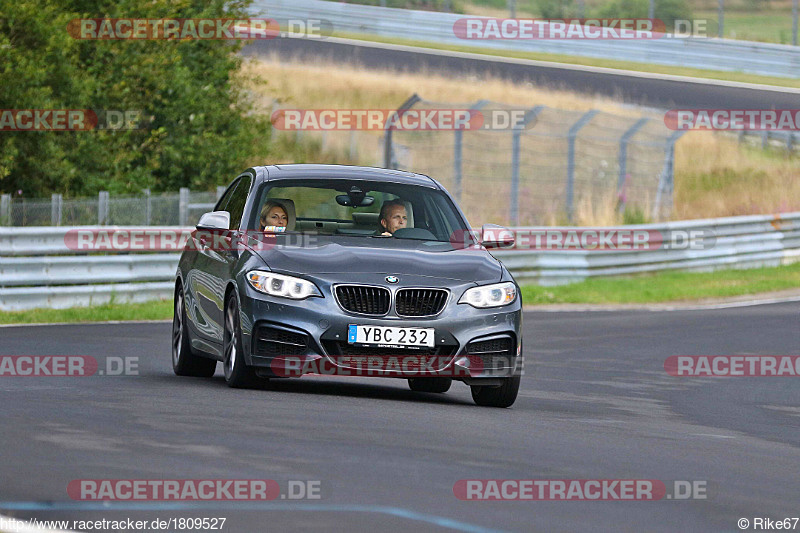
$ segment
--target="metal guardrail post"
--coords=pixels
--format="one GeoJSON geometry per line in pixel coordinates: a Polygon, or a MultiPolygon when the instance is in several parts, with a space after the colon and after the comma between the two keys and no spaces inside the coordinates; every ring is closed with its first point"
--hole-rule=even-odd
{"type": "Polygon", "coordinates": [[[566,190],[566,203],[568,218],[570,222],[573,220],[574,208],[574,182],[575,160],[575,147],[577,135],[580,129],[586,125],[600,110],[590,110],[580,117],[570,128],[567,135],[568,143],[567,181],[566,190]]]}
{"type": "Polygon", "coordinates": [[[60,226],[62,222],[62,195],[55,193],[51,195],[51,226],[60,226]]]}
{"type": "Polygon", "coordinates": [[[11,226],[11,194],[4,194],[0,196],[0,226],[11,226]]]}
{"type": "Polygon", "coordinates": [[[106,191],[100,191],[98,197],[98,225],[107,225],[109,222],[109,193],[106,191]]]}
{"type": "MultiPolygon", "coordinates": [[[[388,120],[384,130],[384,151],[383,166],[388,169],[392,168],[396,168],[396,161],[394,161],[394,153],[392,141],[392,128],[388,126],[388,120]]],[[[408,109],[421,100],[421,98],[415,93],[405,101],[397,110],[398,113],[408,109]]]]}
{"type": "Polygon", "coordinates": [[[224,194],[227,188],[227,186],[223,185],[221,186],[217,186],[216,189],[216,200],[219,201],[224,194]]]}
{"type": "Polygon", "coordinates": [[[517,225],[519,218],[519,201],[518,203],[519,191],[520,147],[520,140],[521,134],[524,130],[526,125],[535,120],[538,115],[546,106],[542,105],[533,108],[526,112],[521,121],[515,124],[512,136],[512,169],[510,195],[510,220],[512,225],[517,225]]]}
{"type": "Polygon", "coordinates": [[[149,188],[143,189],[143,193],[145,197],[145,225],[151,225],[152,217],[152,211],[151,192],[149,188]]]}
{"type": "MultiPolygon", "coordinates": [[[[648,118],[641,118],[635,123],[622,135],[620,139],[618,161],[619,159],[619,172],[617,192],[619,198],[622,193],[626,184],[627,174],[627,147],[630,140],[649,120],[648,118]]],[[[626,201],[622,200],[618,204],[618,211],[623,211],[625,202],[626,201]]]]}
{"type": "Polygon", "coordinates": [[[188,225],[188,215],[189,193],[189,189],[185,187],[181,187],[179,191],[179,225],[184,226],[188,225]]]}
{"type": "MultiPolygon", "coordinates": [[[[460,202],[462,190],[462,153],[463,133],[463,129],[455,129],[454,134],[454,194],[457,201],[460,202]]],[[[468,111],[477,111],[484,107],[488,101],[486,100],[480,100],[470,107],[468,111]]]]}
{"type": "MultiPolygon", "coordinates": [[[[680,137],[685,134],[687,130],[678,130],[671,134],[666,143],[664,167],[660,176],[651,218],[656,221],[660,212],[663,193],[668,191],[671,193],[674,188],[674,148],[675,144],[680,137]]],[[[672,193],[670,195],[671,202],[673,200],[672,193]]]]}

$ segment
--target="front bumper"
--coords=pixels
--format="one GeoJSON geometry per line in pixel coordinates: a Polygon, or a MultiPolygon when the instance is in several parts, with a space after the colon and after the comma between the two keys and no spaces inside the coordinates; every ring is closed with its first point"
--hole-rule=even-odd
{"type": "Polygon", "coordinates": [[[272,297],[254,290],[245,282],[239,284],[245,360],[262,374],[281,377],[294,377],[307,373],[385,377],[448,377],[464,381],[508,377],[521,370],[521,298],[510,305],[492,309],[477,309],[467,304],[457,304],[461,296],[473,283],[451,283],[441,286],[422,276],[403,276],[403,284],[391,287],[386,285],[383,274],[360,275],[351,279],[337,275],[335,282],[321,277],[306,277],[316,283],[324,296],[298,301],[272,297]],[[437,317],[401,318],[392,312],[383,317],[372,317],[353,314],[342,309],[333,296],[332,288],[333,284],[349,283],[381,285],[394,290],[409,287],[438,287],[450,289],[450,296],[444,309],[437,317]],[[348,328],[351,324],[405,327],[435,328],[435,344],[433,348],[420,349],[358,346],[348,343],[348,328]]]}

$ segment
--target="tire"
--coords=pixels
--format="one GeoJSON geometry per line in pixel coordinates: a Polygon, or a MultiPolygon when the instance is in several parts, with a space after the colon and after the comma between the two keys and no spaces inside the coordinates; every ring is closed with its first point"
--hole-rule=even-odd
{"type": "Polygon", "coordinates": [[[452,382],[452,378],[443,378],[440,377],[436,378],[409,378],[408,381],[409,386],[412,391],[434,393],[442,393],[446,392],[450,389],[452,382]]]}
{"type": "Polygon", "coordinates": [[[225,307],[223,349],[223,366],[226,383],[233,388],[251,388],[260,384],[261,379],[256,376],[255,371],[252,367],[246,365],[242,345],[242,339],[239,312],[236,296],[233,294],[227,299],[225,307]]]}
{"type": "Polygon", "coordinates": [[[504,378],[504,384],[496,387],[484,386],[471,386],[471,391],[473,399],[477,405],[481,406],[490,407],[507,408],[514,404],[518,394],[521,377],[519,374],[509,378],[504,378]]]}
{"type": "Polygon", "coordinates": [[[212,377],[216,369],[216,360],[199,356],[192,353],[188,333],[183,291],[182,287],[177,285],[174,301],[174,312],[172,332],[172,361],[174,373],[179,376],[204,377],[212,377]]]}

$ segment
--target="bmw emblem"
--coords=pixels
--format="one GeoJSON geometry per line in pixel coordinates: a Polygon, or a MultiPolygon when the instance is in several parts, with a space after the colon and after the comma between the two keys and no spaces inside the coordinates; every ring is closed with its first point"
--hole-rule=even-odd
{"type": "Polygon", "coordinates": [[[395,284],[399,282],[399,278],[395,276],[387,276],[385,279],[388,283],[395,284]]]}

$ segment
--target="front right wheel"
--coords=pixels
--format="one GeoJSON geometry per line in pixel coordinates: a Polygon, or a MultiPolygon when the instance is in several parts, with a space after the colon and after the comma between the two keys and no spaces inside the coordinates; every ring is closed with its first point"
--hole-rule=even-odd
{"type": "Polygon", "coordinates": [[[490,407],[507,408],[514,404],[518,394],[521,378],[520,374],[509,378],[504,378],[502,386],[471,386],[471,392],[473,399],[477,405],[490,407]]]}
{"type": "Polygon", "coordinates": [[[261,382],[253,368],[246,365],[242,345],[242,338],[238,304],[235,295],[231,294],[226,302],[225,311],[223,347],[223,366],[225,379],[228,385],[233,388],[253,388],[261,382]]]}
{"type": "Polygon", "coordinates": [[[189,340],[184,302],[183,289],[179,284],[176,289],[174,301],[175,305],[172,332],[172,361],[174,373],[179,376],[210,377],[214,375],[217,361],[192,354],[189,340]]]}

